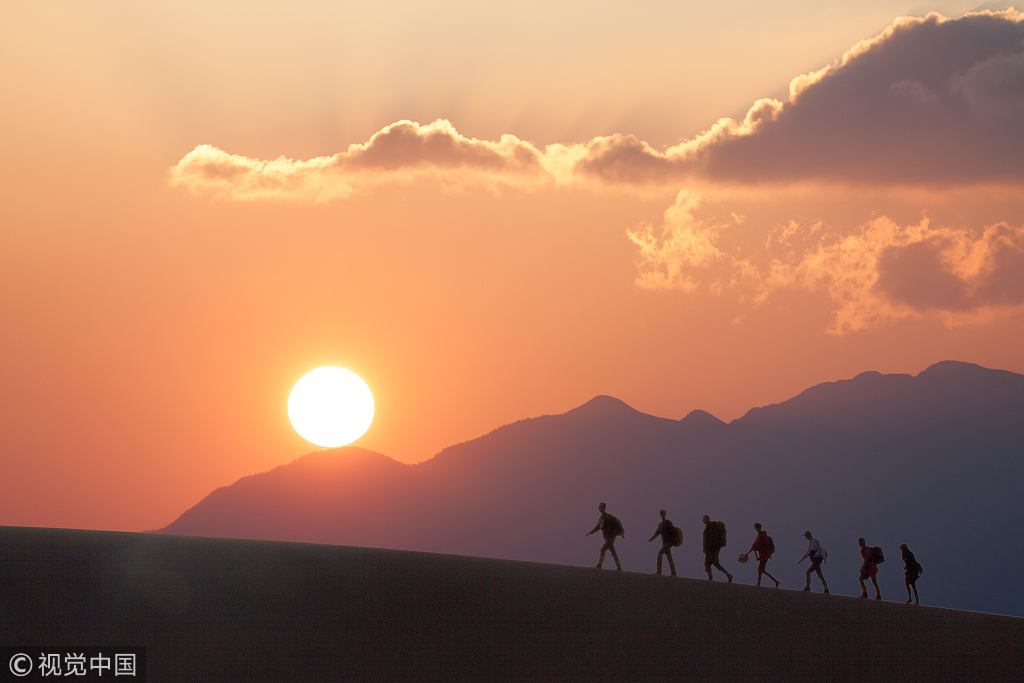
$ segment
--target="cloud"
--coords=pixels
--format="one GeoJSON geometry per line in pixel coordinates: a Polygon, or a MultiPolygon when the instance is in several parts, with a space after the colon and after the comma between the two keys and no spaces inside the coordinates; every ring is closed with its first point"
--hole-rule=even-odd
{"type": "Polygon", "coordinates": [[[692,294],[702,290],[716,296],[731,290],[750,308],[768,304],[785,290],[801,290],[825,294],[833,313],[826,332],[842,335],[929,314],[937,314],[947,326],[974,324],[1024,313],[1024,227],[1001,222],[976,230],[935,225],[926,217],[915,224],[901,225],[886,216],[877,217],[851,231],[830,231],[819,220],[804,224],[789,220],[772,229],[765,240],[729,238],[734,226],[708,218],[702,209],[713,202],[706,197],[684,189],[664,215],[660,229],[643,222],[626,234],[638,248],[638,272],[634,285],[644,290],[692,294]]]}
{"type": "Polygon", "coordinates": [[[928,220],[904,226],[882,215],[852,230],[831,231],[819,220],[808,223],[789,221],[766,233],[753,206],[723,222],[706,217],[707,193],[740,191],[756,197],[763,186],[773,193],[789,185],[871,194],[894,186],[911,198],[910,186],[934,197],[953,187],[972,194],[981,186],[1024,190],[1024,12],[975,12],[953,20],[934,13],[922,18],[901,18],[877,36],[857,44],[832,65],[791,80],[789,100],[758,99],[740,121],[724,117],[700,135],[660,152],[636,136],[613,134],[583,142],[540,147],[508,134],[493,142],[463,136],[446,119],[427,124],[399,120],[336,155],[306,160],[258,160],[200,144],[169,171],[172,184],[197,192],[241,200],[323,201],[368,191],[382,184],[433,178],[454,186],[549,188],[573,186],[641,192],[678,192],[658,228],[643,222],[626,233],[638,250],[636,287],[647,290],[723,293],[731,289],[750,305],[764,305],[781,291],[795,288],[823,293],[833,306],[828,332],[845,334],[911,317],[937,313],[950,326],[1024,313],[1024,229],[998,222],[978,230],[935,226],[928,220]]]}
{"type": "Polygon", "coordinates": [[[229,154],[209,145],[198,146],[171,169],[172,182],[199,192],[212,192],[240,199],[321,199],[344,196],[378,184],[428,175],[459,183],[505,184],[519,186],[589,184],[633,187],[675,185],[693,181],[755,184],[812,181],[866,185],[962,185],[1024,182],[1024,30],[1024,13],[1009,11],[972,13],[955,20],[933,13],[923,18],[900,18],[878,36],[857,44],[832,65],[792,80],[788,103],[766,98],[755,102],[741,122],[724,117],[704,133],[661,152],[634,136],[615,134],[580,143],[539,148],[510,134],[493,141],[466,138],[444,119],[425,125],[404,120],[387,126],[364,142],[332,156],[300,161],[282,158],[267,162],[229,154]]]}
{"type": "Polygon", "coordinates": [[[440,120],[426,125],[405,120],[392,124],[373,135],[366,143],[351,145],[346,152],[305,161],[282,158],[265,161],[225,152],[211,145],[200,145],[170,169],[171,183],[199,193],[209,193],[239,200],[321,200],[344,197],[386,182],[407,181],[419,176],[439,177],[450,182],[517,185],[554,184],[567,175],[561,167],[571,168],[574,158],[570,149],[553,145],[544,155],[531,144],[505,134],[496,142],[464,137],[448,121],[440,120]]]}
{"type": "Polygon", "coordinates": [[[634,229],[627,231],[628,238],[640,248],[639,267],[640,273],[636,281],[637,287],[654,290],[678,289],[690,293],[697,289],[702,278],[712,274],[712,268],[729,258],[717,248],[718,236],[725,226],[708,225],[694,217],[693,212],[704,200],[699,194],[684,190],[679,193],[673,206],[666,210],[660,237],[655,236],[653,227],[648,223],[642,223],[634,229]]]}
{"type": "Polygon", "coordinates": [[[923,18],[901,18],[877,37],[858,43],[833,65],[791,81],[789,102],[762,100],[754,104],[742,122],[724,118],[703,135],[660,152],[629,136],[613,136],[588,143],[586,157],[578,162],[577,170],[609,182],[644,183],[694,178],[734,183],[773,183],[802,180],[863,184],[960,185],[995,182],[1020,183],[1024,178],[1024,63],[1024,13],[1009,11],[973,13],[952,21],[935,13],[923,18]]]}

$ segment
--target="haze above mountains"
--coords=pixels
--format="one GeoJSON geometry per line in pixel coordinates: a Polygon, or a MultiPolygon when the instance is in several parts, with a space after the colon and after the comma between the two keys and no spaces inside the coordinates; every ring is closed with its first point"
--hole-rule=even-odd
{"type": "Polygon", "coordinates": [[[442,451],[426,462],[407,466],[378,453],[352,447],[313,452],[288,464],[219,488],[158,533],[313,542],[416,550],[581,565],[596,564],[601,538],[583,536],[597,522],[599,501],[624,522],[627,536],[616,543],[625,570],[653,572],[658,543],[645,542],[657,527],[659,507],[685,532],[684,545],[673,552],[681,576],[702,577],[701,516],[707,514],[728,524],[730,545],[722,552],[723,564],[743,583],[754,582],[754,563],[740,566],[734,560],[754,540],[753,522],[760,521],[774,538],[778,550],[769,568],[789,589],[802,587],[804,566],[795,564],[806,548],[801,532],[810,528],[830,553],[824,570],[833,593],[858,594],[858,536],[886,550],[879,577],[884,599],[905,600],[898,544],[906,542],[926,569],[919,585],[923,604],[1024,616],[1024,590],[1016,580],[1024,549],[1018,541],[1024,506],[1024,375],[946,360],[914,376],[866,372],[852,379],[817,385],[782,403],[755,409],[727,424],[699,410],[678,421],[646,415],[611,397],[600,396],[567,413],[522,420],[442,451]]]}

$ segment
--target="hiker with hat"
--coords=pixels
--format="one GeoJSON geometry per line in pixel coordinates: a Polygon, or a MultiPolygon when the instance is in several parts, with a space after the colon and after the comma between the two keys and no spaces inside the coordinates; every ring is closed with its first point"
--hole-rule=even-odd
{"type": "Polygon", "coordinates": [[[621,535],[624,539],[624,528],[621,522],[613,515],[606,512],[606,504],[601,502],[598,508],[601,514],[597,524],[591,531],[586,534],[588,536],[598,531],[602,532],[605,542],[601,549],[599,561],[595,567],[601,568],[607,551],[609,551],[616,564],[616,569],[621,571],[621,565],[615,549],[614,544],[616,537],[621,535]]]}
{"type": "Polygon", "coordinates": [[[911,589],[913,589],[913,600],[915,604],[920,605],[919,600],[916,582],[923,573],[923,569],[920,563],[916,559],[913,552],[910,551],[907,545],[904,543],[899,546],[904,567],[905,581],[908,597],[907,603],[911,603],[911,589]]]}
{"type": "Polygon", "coordinates": [[[880,547],[868,547],[864,538],[859,538],[858,543],[860,547],[860,554],[863,560],[859,575],[859,580],[862,590],[861,598],[868,598],[868,594],[865,580],[870,578],[876,594],[874,599],[881,599],[880,589],[877,582],[876,578],[878,571],[878,564],[884,561],[884,556],[880,547]]]}
{"type": "Polygon", "coordinates": [[[674,526],[671,520],[667,519],[667,510],[661,509],[660,514],[662,520],[657,529],[648,542],[651,542],[660,535],[662,539],[662,546],[657,555],[657,567],[656,574],[662,575],[662,557],[667,556],[670,571],[672,576],[677,576],[676,570],[671,552],[672,548],[680,546],[682,542],[682,530],[674,526]]]}
{"type": "Polygon", "coordinates": [[[755,523],[754,525],[757,535],[749,551],[739,558],[739,561],[746,562],[750,552],[755,552],[755,557],[758,561],[757,574],[757,586],[761,586],[762,575],[765,575],[775,582],[775,587],[779,587],[780,581],[766,571],[766,567],[767,563],[771,558],[775,550],[775,545],[773,539],[762,528],[761,523],[755,523]]]}
{"type": "Polygon", "coordinates": [[[810,578],[812,573],[816,572],[824,588],[823,593],[828,594],[829,590],[821,569],[821,565],[823,562],[827,563],[827,551],[823,548],[818,540],[813,537],[810,531],[805,531],[803,535],[808,541],[808,548],[804,555],[798,561],[798,565],[805,559],[810,559],[810,565],[805,573],[806,583],[805,587],[802,591],[810,591],[810,578]]]}
{"type": "Polygon", "coordinates": [[[703,534],[703,549],[705,556],[705,569],[709,580],[713,580],[711,568],[714,567],[726,575],[728,583],[733,581],[733,575],[723,568],[719,559],[721,549],[727,545],[725,523],[720,521],[711,521],[709,515],[704,515],[703,520],[705,527],[703,534]]]}

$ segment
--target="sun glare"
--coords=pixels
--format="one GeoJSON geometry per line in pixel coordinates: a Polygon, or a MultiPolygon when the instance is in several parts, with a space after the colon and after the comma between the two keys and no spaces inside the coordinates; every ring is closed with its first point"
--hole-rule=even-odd
{"type": "Polygon", "coordinates": [[[346,369],[328,366],[315,369],[303,376],[294,386],[288,399],[288,412],[291,423],[300,436],[316,445],[329,448],[347,445],[362,436],[370,426],[374,412],[374,401],[369,388],[360,377],[346,369]]]}

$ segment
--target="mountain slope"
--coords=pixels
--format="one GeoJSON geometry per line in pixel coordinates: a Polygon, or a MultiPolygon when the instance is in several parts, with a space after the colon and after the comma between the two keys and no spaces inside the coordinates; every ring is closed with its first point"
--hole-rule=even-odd
{"type": "Polygon", "coordinates": [[[353,547],[72,530],[0,527],[0,624],[0,644],[32,652],[88,643],[144,646],[148,681],[293,682],[297,681],[430,682],[618,682],[735,681],[750,677],[770,683],[891,681],[933,683],[1018,681],[1024,662],[1024,619],[764,588],[557,565],[353,547]]]}

